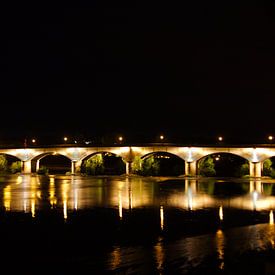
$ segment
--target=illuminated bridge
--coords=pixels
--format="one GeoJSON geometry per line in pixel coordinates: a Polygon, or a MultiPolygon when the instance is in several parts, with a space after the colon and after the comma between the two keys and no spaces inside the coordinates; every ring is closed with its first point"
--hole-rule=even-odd
{"type": "Polygon", "coordinates": [[[226,153],[235,155],[241,157],[249,162],[250,177],[261,177],[264,161],[269,158],[275,156],[275,147],[269,145],[263,145],[255,147],[246,146],[210,147],[206,146],[196,147],[197,146],[191,147],[167,144],[150,144],[152,145],[132,146],[86,147],[66,146],[41,147],[19,148],[4,148],[0,149],[0,154],[5,154],[15,157],[22,162],[22,172],[25,173],[37,172],[39,168],[39,164],[40,160],[49,155],[61,155],[67,158],[71,161],[71,173],[75,174],[81,166],[82,162],[93,155],[105,152],[114,154],[121,157],[126,164],[126,174],[130,174],[132,162],[136,156],[143,158],[149,155],[157,153],[168,153],[176,156],[184,160],[185,164],[185,174],[193,176],[197,175],[197,163],[202,158],[212,154],[226,153]]]}

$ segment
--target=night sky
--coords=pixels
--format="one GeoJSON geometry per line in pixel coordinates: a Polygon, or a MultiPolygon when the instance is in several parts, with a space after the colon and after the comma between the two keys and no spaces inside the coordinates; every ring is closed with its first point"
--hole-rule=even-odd
{"type": "Polygon", "coordinates": [[[154,141],[161,132],[167,137],[167,141],[211,143],[218,135],[223,135],[227,143],[267,143],[267,135],[275,133],[275,4],[272,0],[247,3],[228,1],[213,2],[205,1],[184,1],[178,6],[173,2],[129,1],[87,1],[53,3],[40,1],[32,2],[21,1],[7,3],[0,8],[1,31],[1,116],[0,141],[35,137],[44,142],[55,139],[60,140],[65,135],[90,139],[103,136],[111,138],[122,133],[129,142],[154,141]]]}

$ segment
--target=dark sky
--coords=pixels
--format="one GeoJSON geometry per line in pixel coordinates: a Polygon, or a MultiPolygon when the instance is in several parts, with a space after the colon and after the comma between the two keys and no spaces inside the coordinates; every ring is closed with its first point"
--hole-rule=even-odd
{"type": "Polygon", "coordinates": [[[42,139],[51,136],[69,135],[91,137],[95,136],[123,134],[131,140],[150,139],[163,132],[171,141],[176,139],[194,141],[213,139],[219,134],[224,135],[228,141],[253,142],[265,142],[268,134],[275,134],[275,5],[273,1],[261,1],[251,3],[238,1],[182,1],[180,5],[167,1],[163,3],[148,1],[90,1],[86,0],[51,4],[45,1],[28,2],[22,1],[6,3],[0,10],[1,30],[1,125],[0,138],[20,138],[35,136],[42,139]]]}

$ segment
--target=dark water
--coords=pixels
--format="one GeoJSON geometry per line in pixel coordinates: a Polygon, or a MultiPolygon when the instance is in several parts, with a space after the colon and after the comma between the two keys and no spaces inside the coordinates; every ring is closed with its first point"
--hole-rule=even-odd
{"type": "Polygon", "coordinates": [[[275,239],[275,228],[273,222],[273,211],[275,207],[275,184],[271,181],[230,180],[166,178],[114,177],[43,176],[19,175],[0,178],[0,245],[1,249],[0,270],[6,271],[2,274],[12,274],[16,272],[23,274],[67,274],[71,272],[78,274],[270,274],[273,268],[275,239]]]}

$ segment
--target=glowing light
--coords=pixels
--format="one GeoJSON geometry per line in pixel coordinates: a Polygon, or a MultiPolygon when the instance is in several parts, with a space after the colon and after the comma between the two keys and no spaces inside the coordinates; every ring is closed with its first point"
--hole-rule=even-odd
{"type": "Polygon", "coordinates": [[[36,140],[34,139],[32,139],[32,143],[36,143],[36,140]]]}
{"type": "Polygon", "coordinates": [[[219,141],[223,141],[223,137],[221,136],[219,136],[218,139],[219,141]]]}
{"type": "Polygon", "coordinates": [[[66,136],[62,139],[66,142],[67,142],[68,138],[66,136]]]}
{"type": "Polygon", "coordinates": [[[32,199],[31,202],[31,212],[33,219],[35,216],[35,199],[32,199]]]}
{"type": "Polygon", "coordinates": [[[50,177],[49,193],[49,195],[51,207],[53,207],[56,202],[55,194],[55,190],[54,181],[55,181],[54,177],[50,177]]]}
{"type": "Polygon", "coordinates": [[[164,135],[160,135],[160,140],[163,140],[164,139],[164,135]]]}
{"type": "Polygon", "coordinates": [[[252,195],[253,205],[253,209],[256,209],[256,204],[258,197],[258,192],[257,191],[253,191],[252,195]]]}
{"type": "Polygon", "coordinates": [[[119,136],[118,139],[120,142],[123,141],[123,137],[121,136],[119,136]]]}
{"type": "Polygon", "coordinates": [[[77,210],[78,208],[78,196],[77,189],[75,189],[74,192],[74,209],[77,210]]]}
{"type": "Polygon", "coordinates": [[[254,148],[252,154],[252,162],[258,162],[259,160],[257,155],[257,151],[256,148],[254,148]]]}
{"type": "Polygon", "coordinates": [[[188,209],[191,210],[193,209],[193,196],[191,187],[189,185],[187,193],[188,201],[188,209]]]}
{"type": "Polygon", "coordinates": [[[219,208],[219,217],[222,222],[223,219],[223,208],[221,205],[219,208]]]}
{"type": "Polygon", "coordinates": [[[23,202],[23,207],[25,214],[27,211],[27,201],[25,199],[23,202]]]}
{"type": "Polygon", "coordinates": [[[62,191],[63,208],[63,213],[64,219],[66,222],[67,218],[67,205],[68,193],[69,185],[65,180],[61,187],[62,191]]]}
{"type": "Polygon", "coordinates": [[[271,210],[269,214],[269,224],[274,224],[274,219],[273,210],[271,210]]]}
{"type": "Polygon", "coordinates": [[[123,211],[122,202],[122,198],[121,191],[119,191],[118,196],[118,200],[119,212],[119,216],[121,220],[123,217],[123,211]]]}
{"type": "Polygon", "coordinates": [[[268,138],[271,142],[274,138],[272,135],[269,135],[268,138]]]}
{"type": "Polygon", "coordinates": [[[253,191],[252,196],[253,196],[253,200],[256,201],[258,198],[258,192],[257,191],[253,191]]]}
{"type": "Polygon", "coordinates": [[[192,149],[193,148],[188,148],[188,153],[187,162],[193,162],[192,149]]]}
{"type": "Polygon", "coordinates": [[[160,225],[162,231],[164,228],[164,213],[163,206],[160,206],[160,225]]]}
{"type": "Polygon", "coordinates": [[[221,159],[219,157],[215,157],[215,160],[218,161],[221,159]]]}
{"type": "Polygon", "coordinates": [[[16,183],[17,185],[21,184],[23,180],[22,177],[23,176],[18,176],[17,179],[16,183]]]}
{"type": "Polygon", "coordinates": [[[120,153],[125,153],[130,151],[130,147],[121,147],[120,149],[120,153]]]}
{"type": "Polygon", "coordinates": [[[67,215],[67,202],[65,199],[63,202],[63,212],[64,220],[66,221],[68,216],[67,215]]]}

